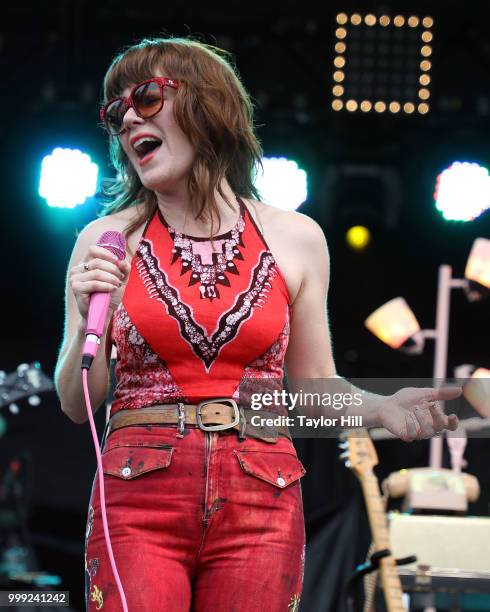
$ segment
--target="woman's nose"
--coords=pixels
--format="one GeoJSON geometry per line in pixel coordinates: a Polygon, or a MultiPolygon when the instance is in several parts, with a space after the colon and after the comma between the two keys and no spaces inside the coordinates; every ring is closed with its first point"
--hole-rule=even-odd
{"type": "Polygon", "coordinates": [[[144,119],[138,116],[135,111],[133,107],[130,107],[126,112],[123,117],[123,123],[122,127],[126,129],[131,127],[137,125],[144,123],[144,119]]]}

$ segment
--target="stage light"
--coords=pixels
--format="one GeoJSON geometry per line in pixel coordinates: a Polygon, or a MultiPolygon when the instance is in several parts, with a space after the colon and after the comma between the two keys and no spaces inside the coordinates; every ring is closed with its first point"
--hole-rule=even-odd
{"type": "Polygon", "coordinates": [[[259,173],[256,177],[255,184],[265,201],[284,210],[296,210],[307,198],[307,174],[303,169],[299,168],[296,162],[283,157],[279,158],[270,158],[262,157],[263,173],[259,173]]]}
{"type": "Polygon", "coordinates": [[[490,289],[490,240],[483,238],[477,238],[474,242],[467,261],[464,275],[468,280],[488,289],[490,289]]]}
{"type": "Polygon", "coordinates": [[[364,226],[359,225],[349,228],[346,234],[346,242],[353,250],[360,251],[364,250],[369,244],[371,240],[371,233],[369,229],[364,226]]]}
{"type": "Polygon", "coordinates": [[[398,349],[413,336],[420,332],[420,327],[415,316],[403,297],[399,297],[391,300],[376,310],[366,319],[365,324],[366,328],[387,345],[394,349],[398,349]]]}
{"type": "Polygon", "coordinates": [[[356,101],[354,100],[348,100],[346,103],[346,109],[351,112],[356,111],[358,107],[358,105],[356,101]]]}
{"type": "Polygon", "coordinates": [[[490,418],[490,370],[485,368],[476,368],[467,383],[463,387],[463,396],[483,418],[490,418]]]}
{"type": "Polygon", "coordinates": [[[446,169],[437,177],[434,198],[437,210],[441,212],[444,218],[448,220],[465,221],[472,221],[490,207],[490,179],[488,169],[475,163],[465,162],[454,162],[450,167],[446,169]]]}
{"type": "MultiPolygon", "coordinates": [[[[428,59],[434,50],[430,44],[433,39],[432,27],[433,19],[425,17],[423,26],[420,18],[414,15],[406,16],[399,14],[395,16],[353,13],[349,16],[340,12],[337,16],[333,79],[334,83],[342,83],[343,89],[340,95],[336,91],[334,95],[342,98],[343,107],[336,103],[334,108],[353,112],[354,102],[365,112],[375,111],[382,112],[388,108],[395,113],[414,114],[416,100],[424,101],[429,99],[430,76],[424,74],[425,79],[421,79],[422,73],[427,73],[431,68],[431,63],[428,59]],[[386,106],[381,110],[380,104],[376,109],[376,102],[381,102],[386,106]]],[[[430,111],[428,103],[417,108],[421,115],[430,111]]]]}
{"type": "Polygon", "coordinates": [[[98,166],[92,162],[89,156],[77,149],[64,149],[59,147],[54,149],[50,155],[45,156],[42,162],[39,190],[39,195],[44,198],[49,206],[65,208],[71,208],[84,203],[86,199],[95,195],[97,187],[98,166]]]}
{"type": "Polygon", "coordinates": [[[420,103],[417,108],[419,113],[422,114],[426,114],[429,112],[430,108],[428,104],[426,103],[420,103]]]}
{"type": "Polygon", "coordinates": [[[376,112],[380,113],[385,111],[386,109],[386,105],[384,102],[380,101],[379,101],[375,103],[374,108],[376,112]]]}
{"type": "Polygon", "coordinates": [[[361,111],[365,112],[369,112],[372,108],[372,104],[371,102],[367,100],[363,100],[360,105],[361,111]]]}
{"type": "Polygon", "coordinates": [[[430,28],[433,26],[434,22],[432,18],[428,16],[423,19],[422,24],[424,28],[430,28]]]}
{"type": "Polygon", "coordinates": [[[335,85],[332,90],[333,95],[337,97],[342,96],[344,92],[344,90],[343,86],[339,85],[335,85]]]}
{"type": "Polygon", "coordinates": [[[341,111],[344,105],[343,103],[340,99],[336,99],[332,101],[332,109],[336,111],[341,111]]]}

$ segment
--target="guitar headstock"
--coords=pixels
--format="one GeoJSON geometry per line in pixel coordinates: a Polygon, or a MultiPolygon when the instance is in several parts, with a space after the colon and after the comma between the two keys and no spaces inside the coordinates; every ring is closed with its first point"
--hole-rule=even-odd
{"type": "Polygon", "coordinates": [[[361,476],[366,472],[371,471],[378,463],[378,457],[373,443],[366,429],[352,430],[343,434],[339,446],[343,451],[339,458],[346,460],[346,466],[353,470],[357,476],[361,476]]]}
{"type": "MultiPolygon", "coordinates": [[[[14,403],[23,399],[28,399],[33,400],[41,393],[51,391],[54,387],[53,383],[42,371],[38,362],[34,362],[30,364],[25,363],[18,366],[16,370],[8,374],[4,372],[0,372],[0,408],[14,403]]],[[[33,402],[33,404],[41,402],[39,401],[33,402]]]]}

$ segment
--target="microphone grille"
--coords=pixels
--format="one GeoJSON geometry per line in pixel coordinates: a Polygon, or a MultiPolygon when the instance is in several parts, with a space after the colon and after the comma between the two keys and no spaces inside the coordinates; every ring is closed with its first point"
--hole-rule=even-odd
{"type": "Polygon", "coordinates": [[[119,260],[123,260],[126,255],[126,242],[125,238],[123,234],[117,231],[105,231],[100,237],[96,245],[103,247],[107,249],[115,255],[119,260]]]}

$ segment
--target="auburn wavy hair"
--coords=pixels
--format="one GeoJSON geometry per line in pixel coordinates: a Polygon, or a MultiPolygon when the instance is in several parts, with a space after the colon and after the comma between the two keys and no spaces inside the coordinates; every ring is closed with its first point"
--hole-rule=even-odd
{"type": "MultiPolygon", "coordinates": [[[[146,39],[126,48],[116,56],[105,75],[103,87],[104,103],[120,95],[124,89],[154,76],[156,70],[162,71],[163,75],[181,82],[174,100],[173,109],[177,123],[195,148],[196,155],[188,180],[188,186],[192,209],[196,219],[211,219],[211,239],[214,235],[213,222],[217,218],[219,231],[221,221],[215,195],[217,191],[232,208],[221,188],[222,179],[226,179],[235,194],[242,197],[261,199],[253,183],[255,173],[261,165],[262,148],[255,133],[253,118],[253,104],[238,75],[229,53],[214,46],[191,39],[170,37],[146,39]]],[[[104,190],[106,201],[102,215],[116,212],[141,203],[141,210],[124,230],[127,237],[152,216],[157,206],[156,194],[143,186],[136,172],[120,145],[118,137],[110,136],[110,159],[117,172],[116,181],[104,190]]]]}

